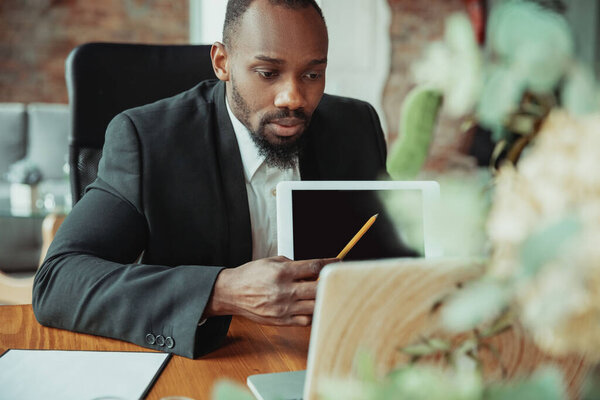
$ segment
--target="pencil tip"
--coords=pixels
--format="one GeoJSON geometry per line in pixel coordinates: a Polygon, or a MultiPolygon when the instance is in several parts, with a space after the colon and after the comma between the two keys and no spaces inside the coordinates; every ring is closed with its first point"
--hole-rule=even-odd
{"type": "Polygon", "coordinates": [[[375,218],[377,218],[379,214],[379,213],[378,213],[373,216],[375,218]]]}

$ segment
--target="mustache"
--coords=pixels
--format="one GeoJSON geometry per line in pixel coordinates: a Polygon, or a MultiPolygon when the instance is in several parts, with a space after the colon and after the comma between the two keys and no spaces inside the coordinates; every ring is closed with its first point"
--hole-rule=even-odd
{"type": "Polygon", "coordinates": [[[270,122],[274,120],[286,118],[296,118],[302,120],[306,125],[310,119],[308,115],[304,111],[300,109],[296,110],[282,109],[276,111],[270,112],[264,115],[261,119],[261,125],[265,125],[270,122]]]}

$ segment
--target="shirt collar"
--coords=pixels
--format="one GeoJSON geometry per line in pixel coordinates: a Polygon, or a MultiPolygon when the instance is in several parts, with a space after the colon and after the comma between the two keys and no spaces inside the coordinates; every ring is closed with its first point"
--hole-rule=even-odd
{"type": "Polygon", "coordinates": [[[225,100],[227,109],[238,143],[244,169],[245,178],[247,182],[250,182],[252,178],[265,159],[265,157],[259,153],[259,149],[253,140],[250,132],[237,118],[233,113],[226,98],[225,100]]]}

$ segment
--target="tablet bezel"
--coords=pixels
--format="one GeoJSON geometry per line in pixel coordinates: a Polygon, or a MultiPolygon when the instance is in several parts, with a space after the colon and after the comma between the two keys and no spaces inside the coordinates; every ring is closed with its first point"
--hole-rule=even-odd
{"type": "Polygon", "coordinates": [[[292,191],[297,190],[418,190],[422,191],[423,207],[424,253],[425,258],[438,257],[442,255],[441,249],[435,242],[433,233],[434,213],[440,199],[440,191],[439,184],[434,181],[282,181],[277,186],[277,228],[278,254],[293,259],[294,250],[293,239],[293,224],[292,191]]]}

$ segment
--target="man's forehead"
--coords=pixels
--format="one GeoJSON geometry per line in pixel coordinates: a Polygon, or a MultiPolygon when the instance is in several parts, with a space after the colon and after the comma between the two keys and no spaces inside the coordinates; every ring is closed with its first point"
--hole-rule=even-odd
{"type": "Polygon", "coordinates": [[[256,0],[240,19],[235,39],[237,50],[252,56],[262,56],[275,59],[281,59],[283,55],[296,53],[304,57],[308,57],[307,61],[326,59],[328,42],[327,31],[324,22],[315,9],[309,6],[300,8],[290,8],[283,5],[275,5],[266,0],[256,0]]]}

